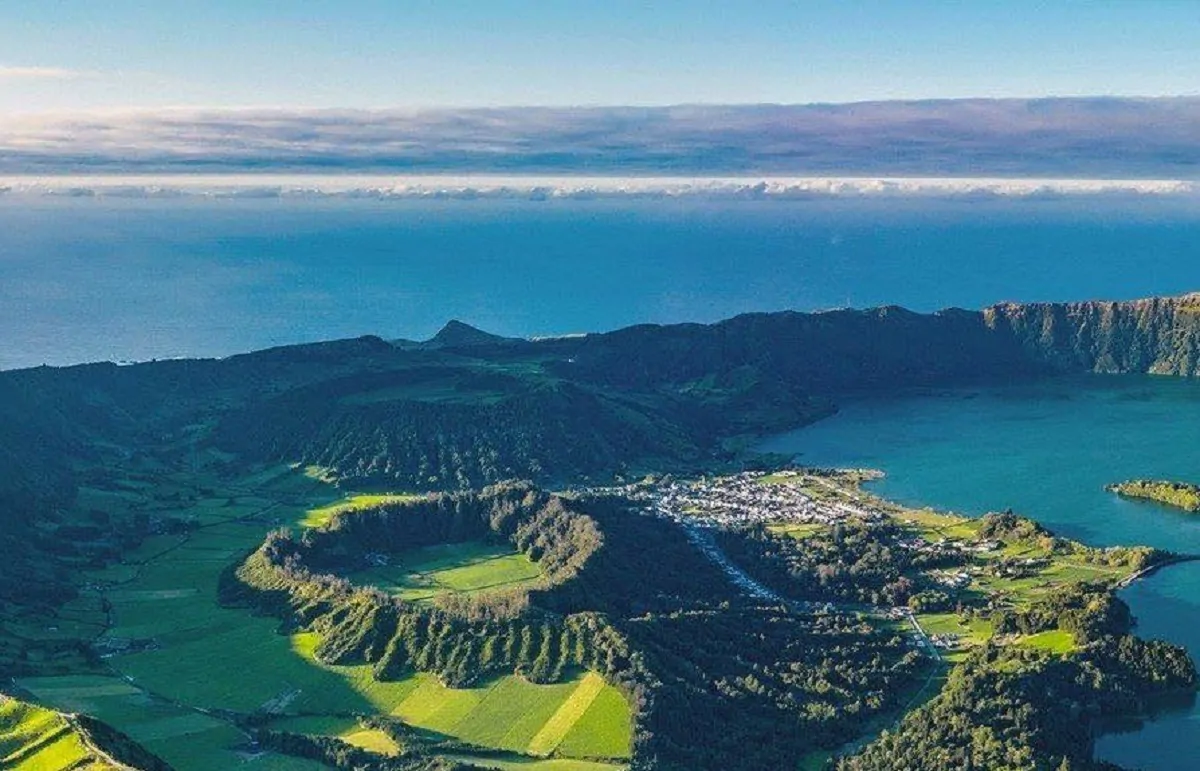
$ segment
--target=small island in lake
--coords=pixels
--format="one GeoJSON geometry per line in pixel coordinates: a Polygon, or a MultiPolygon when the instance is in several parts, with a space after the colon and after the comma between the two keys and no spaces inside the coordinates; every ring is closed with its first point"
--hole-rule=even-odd
{"type": "Polygon", "coordinates": [[[1191,512],[1200,512],[1200,486],[1193,484],[1181,482],[1137,479],[1107,486],[1105,489],[1122,497],[1155,501],[1161,504],[1191,512]]]}

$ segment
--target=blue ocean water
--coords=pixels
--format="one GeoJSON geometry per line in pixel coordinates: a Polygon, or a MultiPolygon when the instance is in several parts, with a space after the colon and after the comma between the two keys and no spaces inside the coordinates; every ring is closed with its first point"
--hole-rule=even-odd
{"type": "Polygon", "coordinates": [[[426,338],[453,317],[498,333],[523,336],[605,330],[641,322],[712,321],[749,311],[899,304],[923,311],[947,306],[980,307],[997,301],[1127,298],[1200,289],[1200,215],[1185,202],[1110,200],[1097,196],[1066,200],[699,200],[416,200],[31,198],[0,195],[0,368],[87,361],[223,355],[272,345],[373,333],[388,337],[426,338]]]}
{"type": "MultiPolygon", "coordinates": [[[[803,430],[767,439],[763,449],[797,454],[802,462],[815,465],[875,467],[888,475],[872,485],[875,492],[914,505],[929,505],[973,515],[1009,508],[1034,518],[1059,533],[1096,545],[1146,544],[1183,553],[1200,554],[1200,517],[1145,503],[1125,501],[1103,490],[1104,485],[1136,476],[1200,481],[1200,382],[1147,376],[1090,376],[1025,385],[952,390],[846,404],[839,414],[803,430]]],[[[1172,566],[1136,583],[1122,594],[1138,619],[1139,634],[1183,644],[1200,661],[1200,562],[1172,566]]],[[[1200,752],[1200,707],[1169,710],[1134,732],[1108,734],[1098,739],[1097,752],[1104,759],[1149,771],[1182,771],[1195,768],[1200,752]]]]}

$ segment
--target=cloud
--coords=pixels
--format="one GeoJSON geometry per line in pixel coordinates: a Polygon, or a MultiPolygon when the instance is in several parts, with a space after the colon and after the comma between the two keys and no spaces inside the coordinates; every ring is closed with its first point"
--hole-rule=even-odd
{"type": "Polygon", "coordinates": [[[958,100],[827,105],[801,105],[383,110],[198,109],[0,118],[0,172],[323,171],[429,174],[436,173],[632,175],[818,175],[1118,177],[1193,178],[1200,169],[1200,99],[1065,98],[1029,100],[958,100]]]}
{"type": "Polygon", "coordinates": [[[56,175],[10,178],[0,191],[9,196],[25,196],[91,198],[333,198],[340,199],[543,200],[671,199],[736,200],[888,199],[905,198],[965,200],[1051,200],[1105,197],[1138,198],[1193,197],[1198,190],[1193,183],[1169,180],[1151,180],[864,177],[604,177],[569,176],[280,174],[260,173],[251,174],[56,175]]]}
{"type": "Polygon", "coordinates": [[[89,73],[77,70],[53,67],[27,66],[6,66],[0,65],[0,80],[27,80],[31,79],[66,80],[87,77],[89,73]]]}

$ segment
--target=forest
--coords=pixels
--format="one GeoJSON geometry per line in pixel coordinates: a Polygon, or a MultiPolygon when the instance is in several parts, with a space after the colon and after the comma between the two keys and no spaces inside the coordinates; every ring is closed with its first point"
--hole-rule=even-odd
{"type": "Polygon", "coordinates": [[[1144,641],[1130,634],[1131,619],[1127,605],[1107,592],[1078,587],[1032,607],[1027,616],[1041,620],[1040,625],[1060,627],[1076,634],[1084,647],[1066,657],[1016,647],[982,646],[951,672],[948,682],[936,699],[910,715],[858,755],[837,762],[837,771],[868,771],[903,768],[944,771],[963,769],[1014,771],[1018,769],[1097,771],[1113,767],[1093,760],[1091,750],[1097,723],[1106,716],[1143,714],[1149,700],[1195,688],[1195,667],[1183,649],[1163,643],[1144,641]]]}
{"type": "Polygon", "coordinates": [[[536,682],[555,682],[577,667],[598,672],[623,691],[636,707],[634,766],[649,768],[760,768],[783,749],[798,754],[833,748],[853,738],[871,717],[898,706],[928,666],[896,632],[842,613],[811,615],[741,597],[710,562],[698,554],[675,526],[631,512],[621,498],[560,499],[525,485],[505,484],[474,494],[451,494],[347,514],[299,538],[275,531],[240,567],[228,573],[222,596],[227,603],[246,602],[320,635],[319,658],[333,664],[368,663],[377,679],[388,680],[412,670],[434,672],[447,683],[464,685],[497,673],[518,673],[536,682]],[[505,538],[546,566],[544,584],[530,589],[527,602],[515,603],[507,593],[456,606],[419,606],[352,583],[336,573],[371,551],[397,550],[432,541],[484,536],[505,538]]]}

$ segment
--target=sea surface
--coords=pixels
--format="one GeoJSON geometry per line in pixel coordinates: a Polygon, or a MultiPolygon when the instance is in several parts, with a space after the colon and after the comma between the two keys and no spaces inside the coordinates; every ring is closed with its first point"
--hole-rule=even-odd
{"type": "Polygon", "coordinates": [[[1124,299],[1200,289],[1200,208],[1191,197],[1026,196],[1020,201],[985,195],[953,199],[787,198],[779,200],[616,198],[553,200],[315,198],[281,197],[260,190],[210,199],[201,196],[107,197],[87,191],[47,197],[0,194],[0,369],[91,361],[222,355],[281,344],[369,334],[424,339],[453,317],[506,336],[532,336],[601,331],[642,322],[716,321],[742,312],[898,304],[926,312],[950,305],[975,308],[1006,300],[1124,299]]]}
{"type": "MultiPolygon", "coordinates": [[[[1125,501],[1103,490],[1104,485],[1137,476],[1200,482],[1200,382],[1147,376],[1087,376],[1038,383],[917,393],[900,397],[850,402],[836,415],[807,428],[768,439],[762,449],[795,454],[810,465],[869,467],[885,470],[886,476],[871,485],[875,493],[912,505],[927,505],[973,515],[1009,508],[1032,517],[1058,533],[1097,546],[1146,544],[1183,553],[1200,554],[1200,517],[1145,503],[1125,501]]],[[[1121,594],[1137,617],[1139,634],[1184,645],[1200,659],[1200,562],[1171,566],[1135,584],[1121,594]]],[[[1166,710],[1139,730],[1102,736],[1096,753],[1104,759],[1146,771],[1194,770],[1200,757],[1200,705],[1166,710]]]]}

